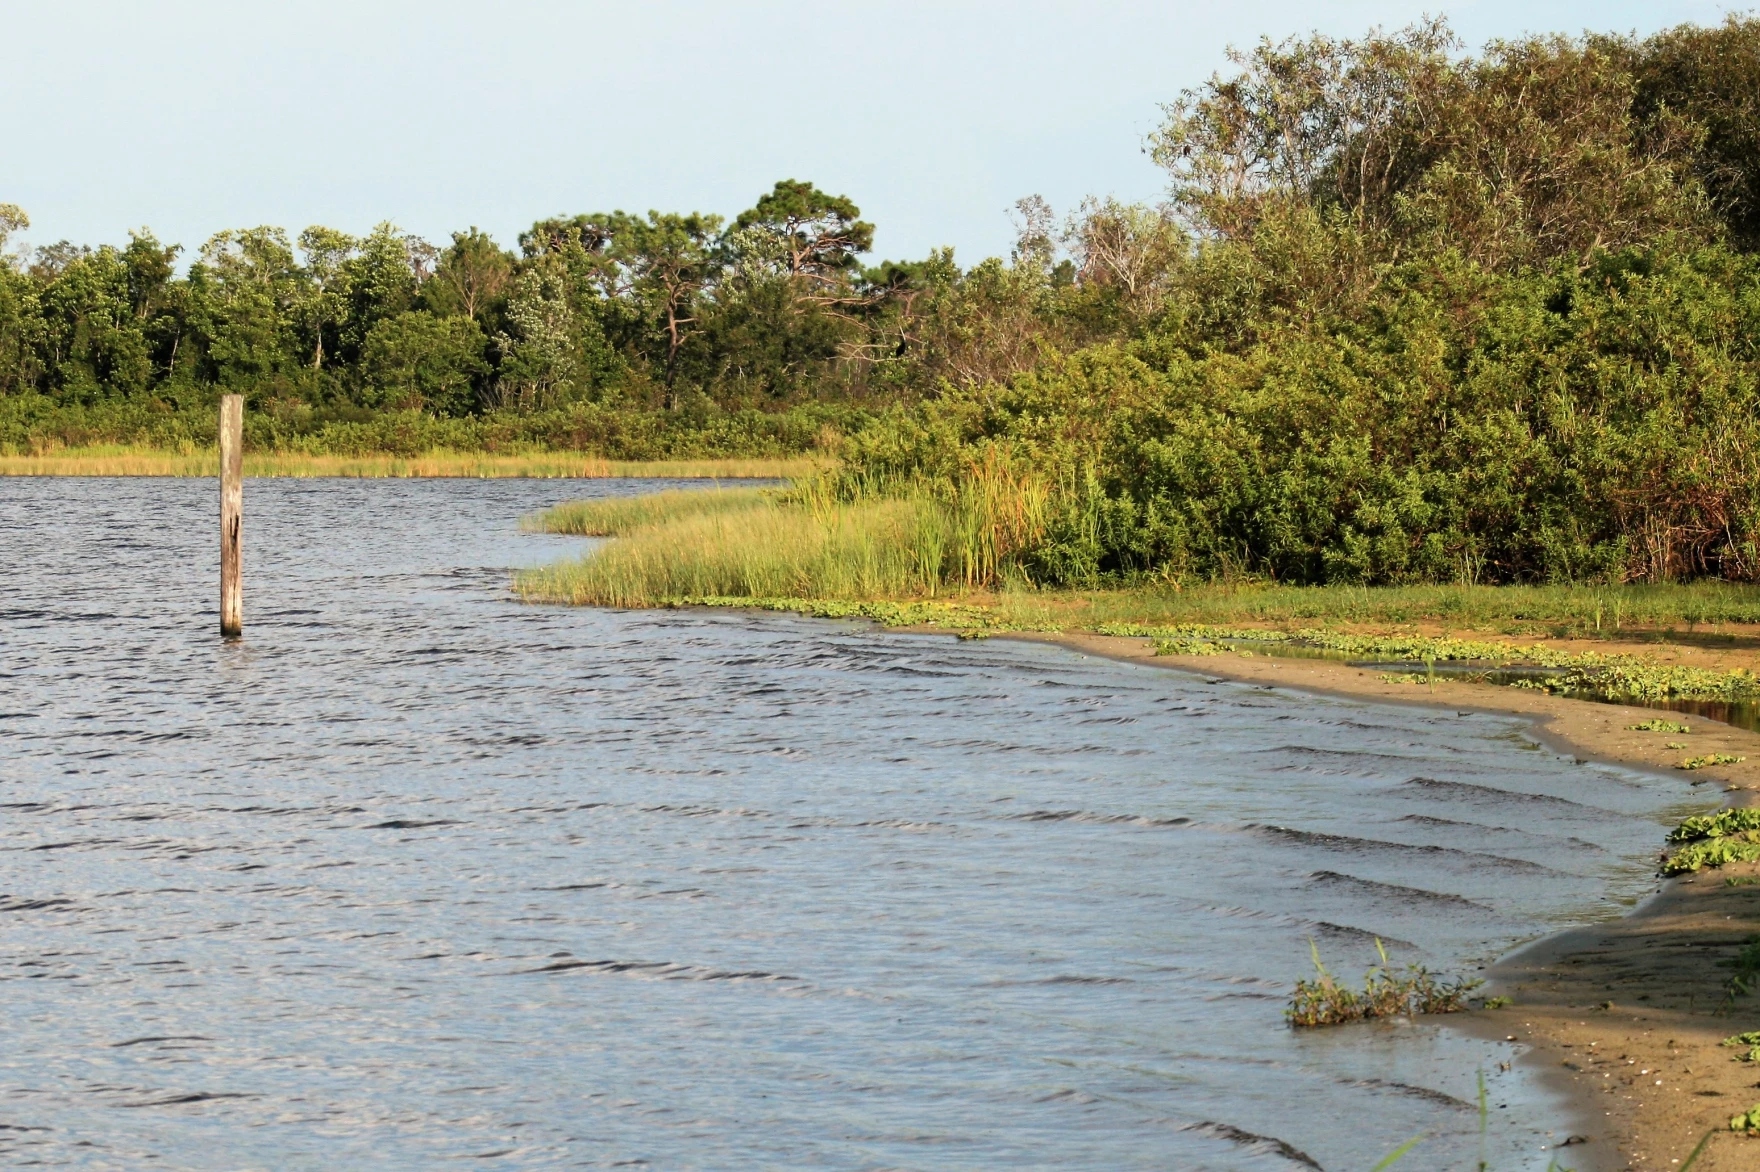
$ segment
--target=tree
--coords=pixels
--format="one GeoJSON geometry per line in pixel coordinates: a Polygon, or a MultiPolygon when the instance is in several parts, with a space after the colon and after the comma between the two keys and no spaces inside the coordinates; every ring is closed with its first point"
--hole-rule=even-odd
{"type": "Polygon", "coordinates": [[[1672,120],[1685,117],[1700,135],[1687,153],[1688,164],[1735,243],[1747,250],[1760,249],[1760,19],[1730,15],[1720,27],[1708,28],[1686,25],[1657,34],[1633,51],[1636,82],[1635,113],[1650,134],[1660,122],[1667,138],[1679,144],[1680,136],[1665,129],[1672,120]]]}
{"type": "Polygon", "coordinates": [[[513,275],[514,259],[497,245],[490,236],[473,226],[466,232],[453,232],[451,245],[441,253],[433,278],[423,288],[423,299],[432,310],[441,315],[460,314],[477,319],[508,287],[513,275]]]}
{"type": "Polygon", "coordinates": [[[570,302],[563,266],[553,261],[529,266],[517,276],[505,313],[509,329],[496,337],[502,357],[494,391],[495,406],[525,409],[545,406],[572,390],[578,367],[576,336],[579,324],[570,302]]]}
{"type": "MultiPolygon", "coordinates": [[[[30,220],[25,211],[16,205],[8,203],[0,203],[0,250],[4,249],[12,234],[30,226],[30,220]]],[[[10,255],[0,254],[0,262],[12,267],[14,262],[10,255]]]]}
{"type": "Polygon", "coordinates": [[[347,362],[358,361],[366,337],[379,321],[412,309],[419,288],[430,273],[436,252],[431,245],[387,222],[378,223],[370,234],[358,242],[358,250],[340,265],[347,307],[339,332],[339,348],[347,362]]]}
{"type": "Polygon", "coordinates": [[[474,320],[467,316],[438,317],[426,311],[412,311],[379,320],[368,334],[363,347],[362,371],[368,405],[408,410],[424,410],[443,415],[464,415],[475,403],[475,383],[489,370],[483,355],[487,340],[474,320]]]}
{"type": "Polygon", "coordinates": [[[359,241],[347,234],[327,227],[315,225],[306,228],[298,237],[308,286],[299,311],[313,370],[322,370],[327,350],[335,350],[337,333],[349,311],[349,274],[347,266],[359,247],[359,241]]]}
{"type": "Polygon", "coordinates": [[[620,212],[590,220],[604,241],[603,253],[615,266],[616,291],[634,299],[649,327],[658,334],[663,353],[664,405],[669,411],[677,406],[676,382],[680,352],[701,323],[697,313],[699,295],[715,281],[724,263],[718,245],[722,217],[697,213],[679,214],[650,211],[646,219],[620,212]]]}
{"type": "Polygon", "coordinates": [[[275,377],[298,369],[292,313],[303,292],[303,279],[286,233],[280,228],[263,226],[218,233],[205,243],[190,274],[192,310],[205,345],[209,376],[223,386],[243,391],[255,391],[268,386],[275,377]]]}
{"type": "Polygon", "coordinates": [[[1168,275],[1187,250],[1187,240],[1170,207],[1153,208],[1140,204],[1123,204],[1111,197],[1102,200],[1089,197],[1069,219],[1062,238],[1074,256],[1076,281],[1088,286],[1117,290],[1128,306],[1141,309],[1164,286],[1168,275]]]}
{"type": "Polygon", "coordinates": [[[858,257],[872,249],[874,226],[859,219],[860,210],[848,197],[827,195],[808,182],[788,179],[777,182],[772,191],[760,197],[755,206],[736,217],[730,237],[742,254],[778,265],[785,274],[813,283],[823,291],[842,293],[850,275],[859,271],[858,257]]]}

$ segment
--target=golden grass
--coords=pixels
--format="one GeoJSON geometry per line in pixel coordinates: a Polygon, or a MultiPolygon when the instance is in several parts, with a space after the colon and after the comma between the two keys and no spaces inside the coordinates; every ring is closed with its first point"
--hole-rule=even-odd
{"type": "Polygon", "coordinates": [[[1186,583],[1158,581],[1091,589],[1036,589],[1012,561],[1016,551],[1032,545],[1042,507],[1005,483],[979,476],[964,494],[949,500],[917,491],[840,502],[828,491],[826,478],[807,478],[788,491],[742,490],[673,493],[568,504],[530,520],[535,527],[557,532],[622,538],[587,558],[523,575],[516,589],[529,600],[644,607],[702,600],[819,611],[853,602],[882,622],[936,622],[986,630],[1089,630],[1190,625],[1383,632],[1493,632],[1524,637],[1669,638],[1674,631],[1752,635],[1760,624],[1760,586],[1719,582],[1655,585],[1296,587],[1259,583],[1186,583]]]}
{"type": "MultiPolygon", "coordinates": [[[[355,478],[438,477],[495,478],[599,478],[622,477],[744,479],[791,479],[810,475],[825,468],[825,461],[813,458],[615,461],[577,452],[542,452],[499,454],[435,450],[414,457],[380,453],[356,456],[318,455],[293,452],[247,452],[243,465],[246,477],[322,477],[355,478]]],[[[0,476],[146,476],[201,477],[217,475],[217,454],[211,450],[180,452],[120,446],[107,446],[61,450],[42,454],[0,454],[0,476]]]]}
{"type": "Polygon", "coordinates": [[[631,607],[651,606],[683,598],[707,596],[868,599],[932,595],[938,586],[943,558],[941,524],[931,501],[885,499],[814,509],[759,489],[668,493],[629,501],[576,503],[539,520],[543,527],[584,534],[617,534],[620,539],[579,559],[519,575],[515,590],[528,600],[631,607]]]}
{"type": "Polygon", "coordinates": [[[1042,533],[1045,494],[1039,485],[1012,477],[1005,469],[981,468],[945,497],[918,485],[890,495],[840,496],[830,476],[807,477],[785,492],[747,489],[664,493],[645,497],[572,502],[530,519],[533,527],[555,532],[619,537],[616,542],[581,559],[519,576],[515,589],[528,600],[646,607],[690,597],[846,600],[933,598],[947,590],[1000,584],[1015,552],[1042,533]]]}

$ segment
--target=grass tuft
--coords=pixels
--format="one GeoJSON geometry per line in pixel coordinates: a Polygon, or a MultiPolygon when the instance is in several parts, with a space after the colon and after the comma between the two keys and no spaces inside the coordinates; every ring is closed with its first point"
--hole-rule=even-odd
{"type": "Polygon", "coordinates": [[[1393,970],[1380,940],[1375,941],[1381,962],[1367,970],[1361,992],[1340,984],[1325,967],[1313,942],[1309,941],[1316,977],[1312,980],[1298,980],[1286,1016],[1292,1027],[1307,1028],[1392,1016],[1457,1012],[1466,1008],[1466,996],[1483,982],[1472,980],[1443,981],[1420,965],[1409,965],[1402,971],[1393,970]]]}
{"type": "Polygon", "coordinates": [[[618,501],[577,502],[541,514],[531,523],[548,531],[617,536],[620,540],[581,559],[520,575],[514,589],[528,600],[634,607],[675,604],[697,598],[802,599],[837,601],[934,599],[942,593],[1000,586],[1012,569],[1014,554],[1041,532],[1043,495],[999,472],[989,477],[979,470],[948,497],[917,490],[888,495],[840,496],[830,480],[812,477],[785,492],[741,490],[670,493],[618,501]]]}

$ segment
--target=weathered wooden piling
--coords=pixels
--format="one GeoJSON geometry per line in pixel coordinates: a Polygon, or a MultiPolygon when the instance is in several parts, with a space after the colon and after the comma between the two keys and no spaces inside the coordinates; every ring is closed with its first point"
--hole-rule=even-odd
{"type": "Polygon", "coordinates": [[[241,395],[224,395],[221,399],[219,414],[221,557],[221,635],[227,638],[241,637],[243,612],[241,567],[242,553],[242,424],[243,402],[241,395]]]}

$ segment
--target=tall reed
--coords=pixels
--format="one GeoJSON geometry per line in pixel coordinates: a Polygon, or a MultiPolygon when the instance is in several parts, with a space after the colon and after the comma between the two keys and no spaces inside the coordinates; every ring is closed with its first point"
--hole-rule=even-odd
{"type": "Polygon", "coordinates": [[[515,589],[530,599],[621,606],[640,606],[694,597],[799,598],[850,600],[932,598],[948,590],[999,585],[1017,554],[1043,534],[1046,495],[1040,485],[996,460],[954,484],[849,485],[830,475],[807,478],[787,492],[744,490],[677,492],[644,497],[572,503],[539,515],[532,524],[549,531],[620,538],[580,560],[521,575],[515,589]]]}

